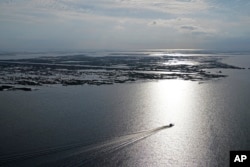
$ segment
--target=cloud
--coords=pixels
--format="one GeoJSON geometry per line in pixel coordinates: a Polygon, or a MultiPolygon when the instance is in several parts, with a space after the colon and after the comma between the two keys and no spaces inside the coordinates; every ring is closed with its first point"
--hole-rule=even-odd
{"type": "Polygon", "coordinates": [[[125,28],[125,27],[121,25],[117,25],[113,28],[116,30],[124,30],[125,28]]]}
{"type": "Polygon", "coordinates": [[[194,31],[198,29],[198,27],[192,26],[184,25],[179,28],[186,30],[193,31],[194,31]]]}
{"type": "Polygon", "coordinates": [[[188,44],[195,36],[198,44],[208,37],[215,40],[224,39],[232,39],[240,37],[249,37],[250,31],[250,21],[249,17],[250,13],[249,6],[250,3],[243,0],[232,1],[206,0],[0,0],[0,31],[4,31],[6,35],[0,34],[0,44],[2,36],[5,40],[9,39],[10,43],[15,40],[20,40],[22,44],[27,39],[31,39],[38,42],[40,37],[48,41],[69,41],[69,39],[78,43],[89,44],[93,45],[98,42],[110,47],[113,39],[113,45],[121,42],[125,45],[133,45],[132,43],[148,46],[153,44],[163,46],[167,44],[172,46],[174,39],[177,45],[181,40],[188,44]]]}
{"type": "Polygon", "coordinates": [[[105,24],[109,24],[115,30],[120,30],[130,29],[130,31],[134,31],[133,26],[136,30],[136,25],[140,25],[139,27],[150,25],[150,26],[159,27],[166,27],[174,30],[178,33],[182,33],[205,34],[210,35],[216,32],[215,29],[208,26],[200,19],[198,20],[191,15],[197,12],[204,12],[204,10],[208,10],[213,7],[208,1],[202,0],[153,0],[155,1],[149,0],[21,0],[6,0],[4,1],[0,1],[0,11],[3,11],[3,15],[0,16],[0,20],[4,19],[25,22],[30,22],[32,23],[41,22],[47,25],[61,22],[67,24],[79,24],[75,22],[78,22],[86,25],[91,23],[93,25],[105,26],[105,24]],[[184,13],[186,17],[182,17],[184,13]],[[130,25],[134,24],[134,26],[130,25]]]}
{"type": "Polygon", "coordinates": [[[162,27],[170,28],[178,32],[183,33],[190,33],[198,35],[210,35],[208,36],[214,35],[217,31],[210,26],[211,27],[206,26],[207,24],[205,21],[197,20],[190,18],[176,18],[174,19],[170,19],[166,20],[161,19],[155,20],[151,20],[148,24],[149,26],[162,27]]]}
{"type": "Polygon", "coordinates": [[[137,8],[141,9],[142,8],[151,11],[156,11],[164,13],[175,14],[187,14],[194,13],[198,11],[203,11],[208,9],[212,7],[207,1],[203,0],[157,0],[152,1],[150,0],[119,0],[119,2],[121,2],[120,6],[123,7],[137,9],[137,8]]]}
{"type": "Polygon", "coordinates": [[[131,17],[135,18],[140,16],[140,12],[142,17],[148,13],[154,13],[158,15],[165,13],[170,14],[182,14],[193,13],[199,11],[203,11],[210,8],[209,4],[204,0],[167,0],[157,0],[153,1],[149,0],[4,0],[0,2],[0,9],[6,17],[7,15],[14,16],[25,16],[25,14],[30,17],[32,15],[37,18],[42,17],[41,13],[47,13],[51,15],[51,16],[55,15],[56,16],[60,15],[64,16],[65,14],[77,16],[84,14],[94,15],[102,17],[104,16],[111,17],[131,17]]]}

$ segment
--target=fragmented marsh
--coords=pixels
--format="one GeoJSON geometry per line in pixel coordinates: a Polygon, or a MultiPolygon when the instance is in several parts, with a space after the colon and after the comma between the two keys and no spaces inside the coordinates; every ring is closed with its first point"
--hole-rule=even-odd
{"type": "Polygon", "coordinates": [[[203,81],[221,78],[227,76],[222,73],[221,69],[243,69],[243,68],[230,65],[221,62],[222,57],[212,56],[145,56],[139,55],[133,56],[129,55],[127,56],[121,55],[115,56],[93,57],[82,55],[76,55],[72,56],[44,57],[37,58],[13,60],[0,60],[0,83],[1,85],[0,90],[23,90],[21,89],[16,89],[15,86],[40,86],[45,85],[60,84],[65,86],[70,85],[81,85],[85,84],[94,85],[98,85],[119,83],[132,82],[146,80],[177,79],[196,81],[203,81]],[[213,72],[209,69],[214,69],[213,72]],[[8,88],[9,85],[13,85],[8,88]]]}

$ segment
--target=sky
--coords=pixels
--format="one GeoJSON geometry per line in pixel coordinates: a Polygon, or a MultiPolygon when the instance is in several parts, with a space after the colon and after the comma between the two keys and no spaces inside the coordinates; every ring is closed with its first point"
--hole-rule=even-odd
{"type": "Polygon", "coordinates": [[[68,50],[101,49],[120,49],[124,50],[129,49],[210,49],[233,50],[250,50],[250,0],[0,0],[0,50],[18,50],[27,51],[38,50],[42,51],[51,50],[61,51],[68,50]]]}

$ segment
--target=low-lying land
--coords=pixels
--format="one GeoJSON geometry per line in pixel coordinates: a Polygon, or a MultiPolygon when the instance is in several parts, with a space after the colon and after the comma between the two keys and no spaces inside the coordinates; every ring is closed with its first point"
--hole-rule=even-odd
{"type": "Polygon", "coordinates": [[[20,86],[38,86],[56,84],[60,84],[65,86],[70,85],[84,85],[82,84],[97,85],[131,82],[141,80],[180,79],[195,81],[204,81],[219,78],[226,77],[219,69],[244,69],[242,68],[226,64],[221,62],[222,57],[210,56],[137,56],[116,56],[96,57],[92,57],[81,55],[75,55],[73,56],[43,57],[30,59],[8,60],[0,60],[0,85],[0,91],[5,90],[33,90],[27,87],[17,87],[20,86]],[[207,69],[215,69],[213,73],[207,69]]]}

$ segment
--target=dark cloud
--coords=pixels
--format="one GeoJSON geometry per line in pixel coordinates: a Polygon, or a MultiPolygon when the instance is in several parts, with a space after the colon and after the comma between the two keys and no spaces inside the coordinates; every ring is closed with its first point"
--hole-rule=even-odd
{"type": "Polygon", "coordinates": [[[198,28],[194,26],[182,26],[179,28],[186,30],[194,31],[199,29],[198,28]]]}

